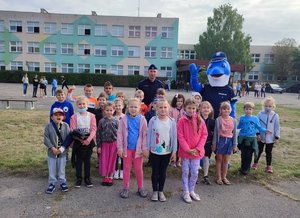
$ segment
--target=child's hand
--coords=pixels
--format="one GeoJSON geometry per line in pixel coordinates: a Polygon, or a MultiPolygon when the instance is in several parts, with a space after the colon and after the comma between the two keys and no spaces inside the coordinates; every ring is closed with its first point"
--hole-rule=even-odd
{"type": "Polygon", "coordinates": [[[119,157],[124,158],[124,154],[123,151],[118,150],[118,152],[117,152],[119,157]]]}
{"type": "Polygon", "coordinates": [[[51,150],[56,157],[58,154],[58,149],[57,149],[54,147],[52,147],[51,150]]]}
{"type": "Polygon", "coordinates": [[[237,146],[234,146],[232,149],[234,154],[235,153],[239,150],[238,149],[237,146]]]}
{"type": "Polygon", "coordinates": [[[171,158],[170,157],[171,161],[175,161],[176,159],[176,153],[172,153],[171,158]]]}
{"type": "Polygon", "coordinates": [[[277,140],[276,138],[274,141],[275,144],[278,144],[279,142],[278,138],[277,140]]]}
{"type": "Polygon", "coordinates": [[[257,141],[260,142],[261,140],[261,136],[259,135],[257,135],[257,141]]]}
{"type": "Polygon", "coordinates": [[[98,154],[101,154],[101,148],[100,146],[97,150],[98,154]]]}
{"type": "Polygon", "coordinates": [[[149,151],[147,150],[143,150],[143,155],[146,159],[149,155],[149,151]]]}
{"type": "Polygon", "coordinates": [[[266,130],[266,134],[272,134],[272,131],[268,130],[266,130]]]}
{"type": "Polygon", "coordinates": [[[216,150],[216,146],[214,144],[212,147],[212,151],[215,152],[216,150]]]}

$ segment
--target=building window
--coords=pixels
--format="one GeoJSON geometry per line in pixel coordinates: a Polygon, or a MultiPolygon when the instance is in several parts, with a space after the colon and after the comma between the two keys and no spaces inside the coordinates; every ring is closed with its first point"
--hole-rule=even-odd
{"type": "Polygon", "coordinates": [[[61,46],[61,54],[69,55],[73,55],[73,44],[67,43],[62,43],[61,46]]]}
{"type": "Polygon", "coordinates": [[[89,73],[90,71],[90,64],[78,64],[78,73],[89,73]]]}
{"type": "Polygon", "coordinates": [[[37,33],[41,32],[39,30],[39,22],[28,21],[27,24],[27,33],[37,33]]]}
{"type": "Polygon", "coordinates": [[[57,27],[56,23],[50,22],[45,22],[44,25],[44,33],[47,34],[52,34],[56,33],[57,29],[57,27]]]}
{"type": "Polygon", "coordinates": [[[149,66],[144,66],[144,76],[148,77],[149,76],[148,71],[149,66]]]}
{"type": "Polygon", "coordinates": [[[28,62],[26,63],[28,70],[28,71],[32,71],[39,72],[40,70],[40,63],[38,62],[28,62]]]}
{"type": "Polygon", "coordinates": [[[45,43],[44,46],[44,53],[47,54],[56,54],[56,43],[45,43]]]}
{"type": "Polygon", "coordinates": [[[162,27],[162,38],[173,38],[173,27],[162,27]]]}
{"type": "Polygon", "coordinates": [[[88,44],[79,44],[78,47],[78,55],[90,55],[90,45],[88,44]]]}
{"type": "Polygon", "coordinates": [[[39,53],[40,52],[39,43],[40,42],[28,42],[28,53],[39,53]]]}
{"type": "Polygon", "coordinates": [[[139,75],[140,67],[138,66],[128,66],[128,75],[139,75]]]}
{"type": "Polygon", "coordinates": [[[91,35],[91,29],[90,25],[78,25],[78,35],[91,35]]]}
{"type": "Polygon", "coordinates": [[[10,69],[13,70],[23,70],[23,65],[22,61],[13,61],[12,60],[10,69]]]}
{"type": "Polygon", "coordinates": [[[62,63],[61,65],[62,73],[73,73],[74,69],[74,67],[72,63],[62,63]]]}
{"type": "Polygon", "coordinates": [[[251,56],[253,63],[259,63],[260,61],[260,54],[251,54],[251,56]]]}
{"type": "Polygon", "coordinates": [[[111,56],[116,57],[123,56],[124,54],[124,48],[121,46],[112,46],[111,49],[111,56]]]}
{"type": "Polygon", "coordinates": [[[140,57],[140,47],[134,46],[129,46],[128,49],[128,57],[140,57]]]}
{"type": "Polygon", "coordinates": [[[168,66],[162,66],[160,69],[160,76],[165,77],[172,77],[172,67],[168,66]]]}
{"type": "Polygon", "coordinates": [[[266,81],[273,81],[274,79],[274,74],[272,73],[267,72],[263,74],[263,80],[266,81]]]}
{"type": "Polygon", "coordinates": [[[73,24],[67,23],[62,23],[61,26],[61,34],[66,35],[72,35],[73,33],[73,24]]]}
{"type": "Polygon", "coordinates": [[[194,60],[196,59],[196,52],[191,50],[178,50],[177,58],[179,59],[194,60]]]}
{"type": "Polygon", "coordinates": [[[146,46],[145,49],[145,57],[148,58],[156,58],[156,47],[146,46]]]}
{"type": "Polygon", "coordinates": [[[4,21],[2,20],[0,20],[0,32],[4,32],[4,21]]]}
{"type": "Polygon", "coordinates": [[[121,65],[112,65],[111,68],[111,73],[115,74],[116,75],[123,75],[123,66],[121,65]]]}
{"type": "Polygon", "coordinates": [[[106,74],[107,72],[107,68],[105,64],[95,64],[94,67],[94,73],[99,73],[97,74],[101,73],[102,74],[106,74]]]}
{"type": "Polygon", "coordinates": [[[129,37],[139,38],[141,34],[140,35],[141,31],[141,27],[139,26],[129,26],[129,37]]]}
{"type": "Polygon", "coordinates": [[[56,63],[46,63],[45,62],[44,69],[45,72],[49,72],[56,73],[57,71],[56,63]]]}
{"type": "Polygon", "coordinates": [[[256,81],[259,80],[259,72],[257,71],[252,71],[248,73],[248,80],[252,81],[256,81]]]}
{"type": "Polygon", "coordinates": [[[124,26],[120,25],[112,25],[112,36],[119,37],[124,37],[124,26]]]}
{"type": "Polygon", "coordinates": [[[22,32],[22,21],[10,21],[10,32],[22,32]]]}
{"type": "Polygon", "coordinates": [[[264,63],[267,64],[273,64],[274,62],[274,54],[265,54],[264,59],[264,63]]]}
{"type": "Polygon", "coordinates": [[[107,36],[107,32],[108,34],[107,29],[107,25],[102,24],[104,25],[95,25],[95,36],[107,36]]]}
{"type": "Polygon", "coordinates": [[[6,66],[4,61],[0,61],[0,70],[6,70],[6,66]]]}
{"type": "Polygon", "coordinates": [[[94,55],[97,56],[107,56],[107,47],[103,45],[95,45],[94,48],[94,55]]]}
{"type": "Polygon", "coordinates": [[[172,48],[170,47],[162,47],[161,50],[161,58],[165,58],[169,59],[172,58],[172,48]]]}
{"type": "Polygon", "coordinates": [[[157,27],[155,26],[146,26],[145,29],[145,37],[148,38],[153,38],[157,37],[157,27]]]}
{"type": "Polygon", "coordinates": [[[3,52],[5,52],[5,46],[4,41],[0,41],[0,50],[1,54],[3,52]]]}
{"type": "Polygon", "coordinates": [[[11,41],[10,44],[10,52],[19,53],[23,52],[22,51],[22,42],[20,41],[11,41]]]}

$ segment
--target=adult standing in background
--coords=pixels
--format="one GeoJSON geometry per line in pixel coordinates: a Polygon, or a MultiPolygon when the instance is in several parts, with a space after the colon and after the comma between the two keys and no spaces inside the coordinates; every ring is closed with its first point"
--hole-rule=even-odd
{"type": "Polygon", "coordinates": [[[46,78],[46,76],[44,76],[44,86],[45,84],[44,91],[45,97],[47,97],[47,90],[48,82],[46,78]]]}
{"type": "Polygon", "coordinates": [[[57,82],[57,81],[54,77],[51,84],[52,85],[51,96],[54,97],[56,96],[57,82]]]}
{"type": "Polygon", "coordinates": [[[33,79],[33,96],[31,97],[37,97],[37,93],[39,82],[38,75],[35,75],[33,79]]]}
{"type": "Polygon", "coordinates": [[[29,82],[29,80],[27,74],[27,73],[22,77],[23,89],[23,95],[24,97],[27,93],[27,90],[29,82]]]}
{"type": "Polygon", "coordinates": [[[63,90],[65,86],[66,87],[68,91],[69,89],[67,83],[67,82],[64,76],[61,76],[62,82],[62,88],[63,90]]]}
{"type": "Polygon", "coordinates": [[[148,78],[141,81],[140,81],[138,85],[138,89],[143,91],[144,93],[144,97],[143,101],[148,107],[150,104],[153,100],[156,94],[157,89],[162,88],[164,88],[164,85],[160,80],[156,79],[158,71],[155,65],[153,64],[151,64],[148,69],[148,78]]]}

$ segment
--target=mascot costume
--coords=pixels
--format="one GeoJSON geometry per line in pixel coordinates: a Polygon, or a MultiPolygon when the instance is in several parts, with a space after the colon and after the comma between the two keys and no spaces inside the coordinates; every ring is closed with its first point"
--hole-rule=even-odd
{"type": "Polygon", "coordinates": [[[221,103],[225,101],[229,101],[232,109],[230,116],[235,117],[235,106],[237,99],[232,88],[228,84],[231,71],[230,66],[227,60],[226,54],[223,52],[216,52],[213,56],[207,68],[206,74],[208,78],[209,84],[201,85],[198,81],[198,73],[201,69],[200,64],[197,68],[194,63],[189,65],[190,75],[190,82],[193,90],[199,92],[202,96],[202,100],[210,102],[214,110],[214,115],[216,119],[219,115],[219,108],[221,103]]]}

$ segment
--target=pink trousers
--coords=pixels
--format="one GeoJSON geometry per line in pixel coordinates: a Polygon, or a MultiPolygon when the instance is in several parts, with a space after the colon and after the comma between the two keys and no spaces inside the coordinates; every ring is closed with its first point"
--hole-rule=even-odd
{"type": "Polygon", "coordinates": [[[101,176],[107,177],[109,174],[113,174],[115,169],[115,165],[117,156],[117,142],[115,141],[110,143],[108,142],[103,142],[102,144],[100,156],[99,172],[101,176]]]}

